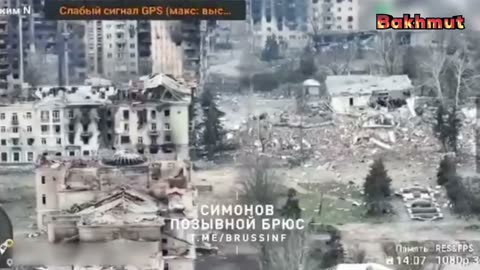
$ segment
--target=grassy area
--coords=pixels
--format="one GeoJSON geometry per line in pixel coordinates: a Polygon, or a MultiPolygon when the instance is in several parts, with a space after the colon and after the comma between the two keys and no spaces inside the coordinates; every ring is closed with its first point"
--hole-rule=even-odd
{"type": "Polygon", "coordinates": [[[363,205],[355,206],[354,203],[362,203],[362,196],[358,187],[351,185],[347,185],[340,183],[332,182],[319,185],[301,185],[305,188],[313,192],[299,195],[300,203],[300,207],[305,210],[302,215],[304,219],[309,220],[313,217],[317,222],[334,225],[360,221],[364,219],[365,208],[363,205]],[[322,193],[323,195],[323,202],[321,216],[316,212],[322,199],[322,193]]]}

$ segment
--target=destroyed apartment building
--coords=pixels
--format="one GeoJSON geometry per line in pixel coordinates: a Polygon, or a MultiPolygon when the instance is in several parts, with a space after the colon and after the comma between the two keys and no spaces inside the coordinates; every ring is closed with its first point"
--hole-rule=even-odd
{"type": "Polygon", "coordinates": [[[193,231],[170,227],[172,219],[188,219],[195,218],[197,214],[194,202],[195,194],[191,184],[191,164],[187,161],[161,161],[149,162],[141,155],[134,153],[119,152],[111,157],[100,161],[85,160],[65,161],[42,157],[36,169],[37,225],[40,230],[45,230],[51,247],[60,246],[64,243],[123,243],[116,247],[118,251],[124,244],[127,249],[135,249],[137,243],[153,243],[152,265],[149,269],[193,269],[193,261],[195,257],[195,244],[193,240],[193,231]],[[129,240],[126,242],[118,242],[118,240],[129,240]]]}
{"type": "Polygon", "coordinates": [[[82,157],[88,159],[100,156],[103,149],[106,155],[111,155],[114,151],[122,149],[134,150],[139,153],[159,159],[188,159],[189,108],[191,101],[191,87],[166,75],[158,74],[143,78],[139,86],[126,89],[118,89],[111,86],[97,87],[93,86],[43,87],[32,89],[33,98],[27,101],[4,102],[0,108],[0,163],[8,164],[15,163],[33,163],[38,155],[60,156],[74,158],[82,157]]]}

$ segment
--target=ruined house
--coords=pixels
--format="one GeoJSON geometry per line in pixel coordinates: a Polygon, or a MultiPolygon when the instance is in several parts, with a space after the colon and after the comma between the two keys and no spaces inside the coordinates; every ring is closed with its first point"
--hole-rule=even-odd
{"type": "Polygon", "coordinates": [[[410,97],[413,86],[407,75],[382,76],[364,75],[348,75],[344,76],[327,76],[326,81],[326,87],[329,95],[331,108],[338,113],[350,113],[356,110],[368,107],[397,107],[406,104],[407,97],[410,97]]]}
{"type": "Polygon", "coordinates": [[[135,249],[138,243],[151,243],[147,252],[151,252],[154,263],[153,269],[193,269],[193,260],[195,256],[195,249],[193,239],[193,231],[170,227],[172,219],[188,219],[196,217],[194,202],[195,193],[191,185],[191,166],[189,162],[177,161],[166,161],[148,162],[144,157],[133,153],[119,152],[109,158],[98,161],[73,160],[67,161],[43,158],[36,169],[37,224],[38,228],[46,230],[48,242],[53,243],[54,248],[65,243],[104,243],[105,249],[109,249],[108,243],[116,243],[122,239],[121,245],[109,251],[113,254],[126,245],[125,249],[135,249]]]}

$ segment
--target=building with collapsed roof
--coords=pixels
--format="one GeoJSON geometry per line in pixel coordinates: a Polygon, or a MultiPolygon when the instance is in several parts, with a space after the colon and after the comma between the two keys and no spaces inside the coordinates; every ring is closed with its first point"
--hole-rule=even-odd
{"type": "Polygon", "coordinates": [[[36,169],[37,225],[39,229],[46,230],[49,242],[54,243],[77,241],[83,243],[98,243],[115,241],[121,239],[136,242],[158,242],[158,269],[192,269],[195,256],[195,246],[193,240],[193,231],[170,227],[172,219],[191,219],[197,217],[194,202],[195,193],[191,184],[191,163],[186,161],[164,161],[148,162],[144,157],[133,153],[119,152],[110,158],[99,161],[72,160],[66,161],[42,158],[36,169]]]}
{"type": "Polygon", "coordinates": [[[191,101],[191,87],[168,76],[159,74],[143,78],[140,85],[123,90],[112,87],[82,86],[60,87],[40,87],[31,90],[34,97],[31,101],[3,104],[0,108],[0,163],[33,163],[38,155],[43,155],[90,158],[99,156],[104,149],[108,156],[117,149],[135,150],[140,153],[150,155],[156,159],[189,159],[189,108],[191,101]]]}
{"type": "Polygon", "coordinates": [[[378,102],[387,106],[389,101],[404,100],[410,97],[413,86],[407,75],[380,76],[366,75],[347,75],[345,76],[327,76],[326,81],[326,88],[329,96],[331,108],[338,113],[348,113],[354,110],[366,107],[378,102]]]}

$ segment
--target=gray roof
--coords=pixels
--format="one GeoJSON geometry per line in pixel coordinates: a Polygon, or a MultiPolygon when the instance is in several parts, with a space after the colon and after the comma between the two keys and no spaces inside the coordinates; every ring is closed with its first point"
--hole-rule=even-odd
{"type": "Polygon", "coordinates": [[[347,75],[345,76],[327,76],[326,81],[326,87],[331,96],[354,95],[369,95],[376,91],[386,91],[384,90],[394,91],[409,90],[413,87],[411,82],[407,75],[382,76],[364,75],[347,75]]]}

